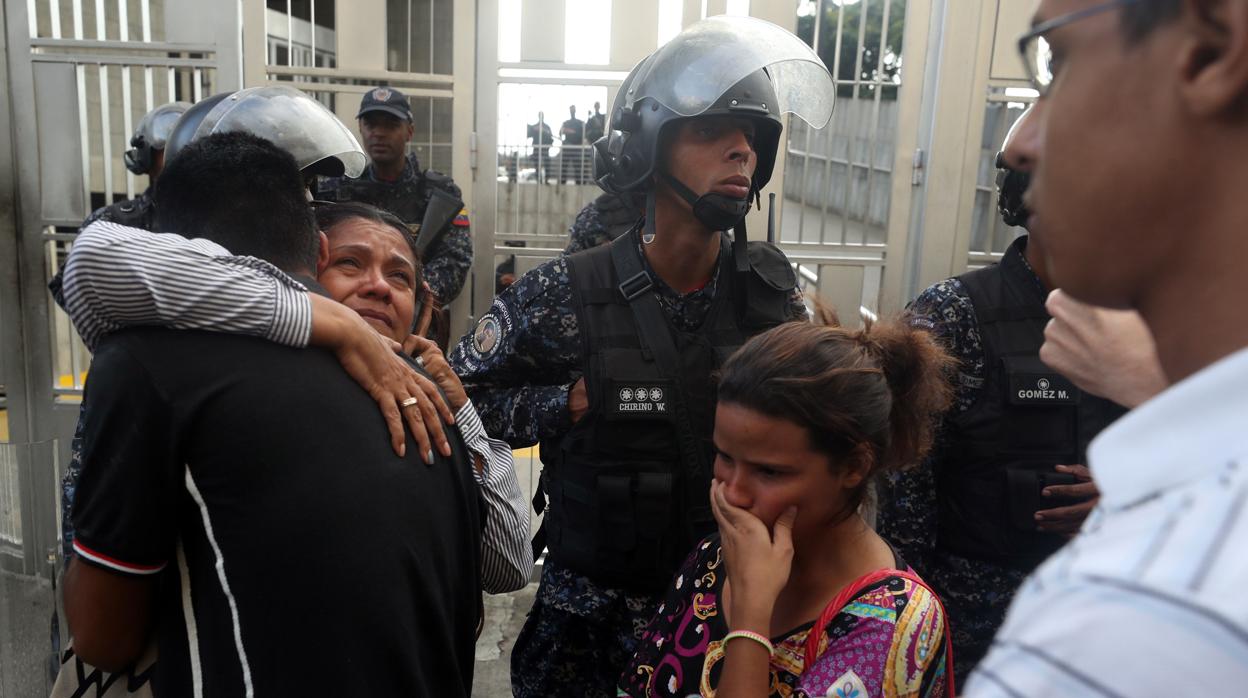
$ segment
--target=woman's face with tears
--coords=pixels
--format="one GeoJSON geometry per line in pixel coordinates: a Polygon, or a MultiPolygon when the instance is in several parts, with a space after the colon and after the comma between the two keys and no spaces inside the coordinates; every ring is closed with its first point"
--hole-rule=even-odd
{"type": "Polygon", "coordinates": [[[324,231],[328,239],[328,257],[319,270],[318,280],[334,299],[355,311],[378,332],[399,342],[404,341],[412,331],[420,282],[411,248],[400,232],[386,224],[361,218],[349,218],[324,231]]]}

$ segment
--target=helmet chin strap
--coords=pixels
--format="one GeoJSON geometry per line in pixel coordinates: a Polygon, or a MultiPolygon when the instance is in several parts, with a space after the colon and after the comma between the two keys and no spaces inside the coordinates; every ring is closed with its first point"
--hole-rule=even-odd
{"type": "Polygon", "coordinates": [[[691,206],[696,219],[713,231],[723,231],[735,228],[745,217],[750,207],[751,197],[739,199],[713,192],[698,196],[680,181],[665,171],[660,171],[659,176],[673,191],[691,206]]]}

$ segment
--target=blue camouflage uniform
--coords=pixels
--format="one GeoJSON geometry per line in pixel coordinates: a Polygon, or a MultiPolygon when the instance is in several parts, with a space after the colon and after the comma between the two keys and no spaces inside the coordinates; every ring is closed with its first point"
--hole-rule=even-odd
{"type": "MultiPolygon", "coordinates": [[[[463,337],[450,353],[449,360],[479,412],[488,432],[508,441],[514,449],[531,446],[541,440],[560,438],[573,426],[568,408],[568,390],[582,376],[584,357],[567,257],[560,257],[536,267],[500,293],[473,332],[463,337]]],[[[512,683],[515,696],[573,695],[584,696],[615,696],[614,686],[653,610],[654,597],[603,586],[574,571],[546,561],[535,602],[512,656],[512,683]],[[590,686],[605,687],[600,694],[584,687],[590,686]]],[[[680,330],[693,331],[702,325],[715,298],[719,265],[715,276],[702,288],[682,295],[664,283],[646,263],[658,301],[669,321],[680,330]]],[[[800,292],[795,290],[790,303],[790,319],[806,319],[806,310],[800,292]]]]}
{"type": "MultiPolygon", "coordinates": [[[[880,535],[894,544],[904,558],[937,590],[951,619],[957,678],[959,686],[986,653],[1016,591],[1026,577],[1026,572],[986,561],[965,558],[936,548],[937,514],[937,474],[942,462],[940,436],[934,449],[924,462],[914,469],[888,474],[882,483],[877,528],[880,535]]],[[[929,287],[910,304],[911,325],[930,331],[959,363],[955,392],[955,402],[950,414],[960,414],[974,405],[982,390],[986,378],[985,353],[973,304],[962,282],[952,277],[929,287]]],[[[1044,290],[1038,276],[1033,281],[1044,290]]]]}
{"type": "MultiPolygon", "coordinates": [[[[397,180],[390,182],[376,178],[371,164],[359,178],[337,177],[321,177],[316,185],[315,198],[326,201],[353,201],[371,204],[395,214],[410,226],[420,226],[433,189],[440,189],[462,200],[462,191],[450,177],[434,170],[422,170],[416,155],[408,154],[403,173],[397,180]]],[[[423,274],[431,289],[443,304],[448,304],[461,293],[472,265],[473,249],[468,215],[465,208],[449,225],[438,241],[426,251],[423,274]]]]}
{"type": "Polygon", "coordinates": [[[585,206],[578,214],[569,230],[569,241],[562,254],[570,255],[611,241],[628,231],[637,224],[641,216],[639,209],[621,196],[604,193],[585,206]]]}

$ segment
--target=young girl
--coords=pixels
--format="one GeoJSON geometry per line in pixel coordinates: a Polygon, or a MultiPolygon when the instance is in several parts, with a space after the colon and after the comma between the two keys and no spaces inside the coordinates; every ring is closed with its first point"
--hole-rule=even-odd
{"type": "Polygon", "coordinates": [[[701,541],[678,574],[620,682],[623,696],[834,696],[838,698],[885,696],[952,696],[951,659],[947,652],[948,624],[938,599],[858,513],[870,480],[878,473],[917,462],[930,447],[936,420],[949,403],[950,389],[944,376],[950,360],[926,334],[896,321],[883,321],[860,331],[788,322],[749,341],[723,366],[713,440],[717,452],[711,498],[720,533],[701,541]]]}

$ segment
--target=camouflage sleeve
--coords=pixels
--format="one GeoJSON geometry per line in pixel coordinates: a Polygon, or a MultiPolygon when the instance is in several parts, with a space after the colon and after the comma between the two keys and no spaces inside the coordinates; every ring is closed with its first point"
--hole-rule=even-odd
{"type": "Polygon", "coordinates": [[[927,574],[930,569],[929,564],[935,549],[938,512],[936,499],[935,456],[930,456],[917,466],[908,470],[888,472],[879,480],[878,509],[876,529],[880,536],[895,546],[905,561],[922,574],[927,574]]]}
{"type": "Polygon", "coordinates": [[[787,315],[790,321],[800,320],[801,321],[809,321],[810,315],[806,305],[804,295],[800,287],[795,287],[790,296],[787,315]]]}
{"type": "Polygon", "coordinates": [[[424,265],[424,276],[433,291],[444,304],[448,304],[458,296],[463,288],[472,265],[473,255],[473,246],[470,228],[466,221],[461,225],[458,221],[451,224],[424,265]]]}
{"type": "Polygon", "coordinates": [[[574,311],[566,258],[558,258],[531,270],[502,292],[471,333],[462,338],[450,353],[449,360],[453,369],[460,377],[488,432],[519,448],[562,434],[571,426],[567,405],[568,388],[583,374],[579,331],[574,311]]]}
{"type": "MultiPolygon", "coordinates": [[[[876,530],[894,545],[906,560],[922,573],[927,573],[935,549],[938,518],[936,474],[943,460],[940,434],[931,454],[915,468],[886,475],[880,482],[879,511],[876,530]]],[[[956,408],[959,413],[972,403],[982,383],[983,357],[973,307],[961,283],[955,278],[943,281],[928,288],[908,306],[910,325],[930,331],[960,363],[956,408]]]]}
{"type": "Polygon", "coordinates": [[[907,306],[911,325],[929,331],[958,362],[958,373],[955,388],[955,409],[959,412],[965,411],[975,400],[983,386],[985,372],[982,342],[972,302],[964,287],[956,277],[935,284],[924,291],[907,306]]]}
{"type": "Polygon", "coordinates": [[[570,255],[583,250],[592,248],[608,240],[606,231],[600,220],[599,212],[592,201],[580,211],[569,229],[569,241],[563,252],[564,255],[570,255]]]}

